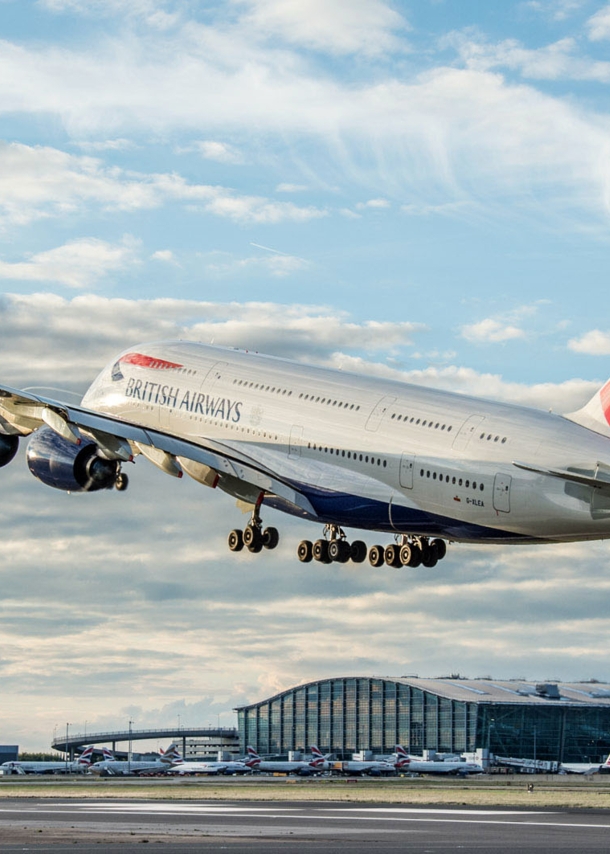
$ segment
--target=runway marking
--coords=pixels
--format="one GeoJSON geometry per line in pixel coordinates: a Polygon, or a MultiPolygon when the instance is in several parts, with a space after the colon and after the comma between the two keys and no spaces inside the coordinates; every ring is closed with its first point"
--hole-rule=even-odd
{"type": "Polygon", "coordinates": [[[524,816],[559,816],[558,812],[514,810],[501,810],[433,809],[401,807],[317,807],[315,812],[310,812],[311,807],[244,806],[216,804],[130,804],[118,803],[82,804],[66,803],[53,805],[46,809],[30,806],[23,809],[0,807],[0,812],[51,814],[65,813],[94,814],[156,815],[201,817],[226,816],[250,818],[281,818],[285,820],[375,822],[476,824],[502,826],[522,826],[564,829],[568,828],[585,829],[610,829],[610,823],[597,823],[554,820],[524,820],[524,816]],[[337,815],[328,815],[332,812],[343,814],[337,815]],[[484,816],[498,816],[489,819],[484,816]]]}

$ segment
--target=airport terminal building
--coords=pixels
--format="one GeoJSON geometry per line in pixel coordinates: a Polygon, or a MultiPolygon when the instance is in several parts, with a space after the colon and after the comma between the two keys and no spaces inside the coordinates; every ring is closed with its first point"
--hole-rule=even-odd
{"type": "Polygon", "coordinates": [[[572,683],[552,682],[538,683],[525,680],[466,679],[458,677],[434,678],[402,677],[398,678],[344,677],[315,681],[282,692],[266,700],[236,709],[241,753],[250,744],[261,754],[283,755],[316,745],[325,753],[334,753],[338,759],[348,758],[355,752],[368,750],[377,755],[392,753],[396,744],[401,744],[412,754],[421,755],[426,751],[459,754],[484,749],[497,756],[529,757],[540,760],[564,762],[602,762],[610,753],[610,685],[596,681],[572,683]]]}

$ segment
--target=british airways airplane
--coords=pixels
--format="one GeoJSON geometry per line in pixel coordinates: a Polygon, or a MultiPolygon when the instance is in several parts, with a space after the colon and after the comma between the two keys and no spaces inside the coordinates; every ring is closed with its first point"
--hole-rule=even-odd
{"type": "Polygon", "coordinates": [[[28,436],[27,460],[31,473],[49,486],[76,493],[127,487],[125,464],[142,455],[168,475],[179,477],[185,473],[204,486],[224,490],[252,511],[247,527],[230,531],[227,542],[231,551],[273,549],[278,545],[278,529],[262,525],[264,506],[273,507],[318,525],[318,536],[300,541],[297,552],[300,562],[363,562],[367,556],[372,566],[433,566],[445,555],[447,541],[474,543],[554,543],[603,539],[610,536],[610,381],[582,409],[567,416],[318,367],[249,352],[180,341],[142,344],[111,359],[77,406],[0,385],[0,467],[14,458],[20,438],[28,436]],[[348,541],[344,527],[391,535],[390,544],[367,547],[363,540],[348,541]]]}

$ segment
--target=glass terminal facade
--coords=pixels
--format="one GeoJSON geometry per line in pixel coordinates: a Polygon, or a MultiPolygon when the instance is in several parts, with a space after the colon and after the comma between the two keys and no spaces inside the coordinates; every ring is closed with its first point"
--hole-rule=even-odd
{"type": "MultiPolygon", "coordinates": [[[[610,751],[610,695],[596,702],[594,693],[588,693],[589,702],[558,695],[556,699],[537,694],[533,687],[506,682],[493,684],[482,680],[423,680],[349,677],[317,681],[288,690],[262,702],[237,709],[241,753],[251,744],[261,755],[283,755],[296,750],[307,752],[312,744],[342,760],[357,751],[369,750],[376,755],[390,754],[399,743],[412,754],[420,755],[426,750],[459,754],[485,748],[497,756],[527,757],[542,760],[570,762],[604,762],[610,751]],[[513,693],[514,703],[505,695],[513,693]],[[450,695],[465,695],[467,699],[450,695]]],[[[573,695],[588,692],[571,688],[573,695]]]]}

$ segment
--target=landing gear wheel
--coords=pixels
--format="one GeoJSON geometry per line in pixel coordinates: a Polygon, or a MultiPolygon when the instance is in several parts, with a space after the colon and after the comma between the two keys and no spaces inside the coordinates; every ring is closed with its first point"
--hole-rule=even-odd
{"type": "Polygon", "coordinates": [[[369,560],[370,564],[374,567],[379,567],[383,565],[384,561],[384,550],[382,546],[377,545],[370,547],[369,554],[369,560]]]}
{"type": "Polygon", "coordinates": [[[250,525],[245,528],[243,535],[243,542],[250,552],[257,553],[261,551],[263,546],[263,539],[259,528],[250,525]]]}
{"type": "Polygon", "coordinates": [[[242,531],[238,529],[233,529],[230,533],[228,537],[228,544],[230,551],[237,552],[242,550],[244,545],[243,536],[242,531]]]}
{"type": "Polygon", "coordinates": [[[401,567],[400,551],[400,547],[395,544],[391,544],[385,547],[384,554],[384,559],[386,564],[395,568],[401,567]]]}
{"type": "Polygon", "coordinates": [[[117,491],[124,491],[128,488],[129,480],[128,476],[124,472],[119,472],[116,478],[115,483],[115,487],[117,491]]]}
{"type": "Polygon", "coordinates": [[[411,562],[413,555],[413,546],[407,543],[401,546],[400,551],[400,561],[403,566],[412,566],[411,562]]]}
{"type": "Polygon", "coordinates": [[[438,561],[437,552],[435,547],[432,543],[422,549],[422,565],[428,568],[432,568],[436,565],[438,561]]]}
{"type": "Polygon", "coordinates": [[[356,540],[351,545],[351,554],[350,554],[352,562],[357,563],[361,563],[365,560],[367,553],[367,547],[365,542],[356,540]]]}
{"type": "Polygon", "coordinates": [[[431,541],[430,545],[436,550],[437,560],[442,560],[445,556],[447,552],[447,547],[445,541],[437,538],[431,541]]]}
{"type": "Polygon", "coordinates": [[[349,560],[351,552],[349,544],[343,540],[333,540],[328,543],[328,556],[331,561],[335,561],[341,563],[345,563],[349,560]]]}
{"type": "Polygon", "coordinates": [[[331,563],[328,552],[329,543],[325,540],[320,539],[313,543],[312,550],[313,558],[317,561],[323,563],[331,563]]]}
{"type": "Polygon", "coordinates": [[[415,568],[420,566],[422,562],[422,552],[419,546],[414,543],[411,547],[411,558],[408,564],[409,567],[415,568]]]}
{"type": "Polygon", "coordinates": [[[311,541],[304,540],[300,542],[300,543],[297,549],[297,555],[300,562],[307,563],[312,561],[313,555],[313,547],[311,541]]]}
{"type": "Polygon", "coordinates": [[[278,530],[274,527],[268,527],[263,530],[262,535],[262,540],[263,546],[267,549],[272,550],[276,548],[279,542],[279,534],[278,530]]]}

